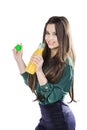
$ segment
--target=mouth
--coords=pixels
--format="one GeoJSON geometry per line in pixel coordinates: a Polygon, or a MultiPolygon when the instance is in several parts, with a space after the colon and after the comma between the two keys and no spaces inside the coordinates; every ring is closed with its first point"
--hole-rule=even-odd
{"type": "Polygon", "coordinates": [[[55,42],[48,42],[47,44],[50,46],[54,45],[55,42]]]}

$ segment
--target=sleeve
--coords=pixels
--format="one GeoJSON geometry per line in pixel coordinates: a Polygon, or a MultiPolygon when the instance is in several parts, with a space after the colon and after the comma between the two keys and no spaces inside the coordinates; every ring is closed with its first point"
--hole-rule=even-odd
{"type": "Polygon", "coordinates": [[[20,75],[23,77],[24,81],[25,84],[28,85],[28,74],[29,73],[25,72],[20,75]]]}
{"type": "Polygon", "coordinates": [[[40,87],[41,92],[48,101],[50,103],[52,103],[59,100],[63,98],[65,94],[67,94],[70,90],[70,88],[72,84],[73,77],[74,73],[73,75],[73,70],[72,66],[68,65],[67,64],[62,75],[60,81],[54,84],[47,82],[45,85],[41,86],[40,87]]]}

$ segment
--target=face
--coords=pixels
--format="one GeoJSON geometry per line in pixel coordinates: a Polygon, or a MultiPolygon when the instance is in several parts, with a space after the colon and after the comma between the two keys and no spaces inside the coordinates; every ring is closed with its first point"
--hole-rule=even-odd
{"type": "Polygon", "coordinates": [[[55,24],[48,24],[46,28],[45,40],[48,46],[51,50],[54,49],[58,48],[59,45],[57,37],[55,28],[55,24]]]}

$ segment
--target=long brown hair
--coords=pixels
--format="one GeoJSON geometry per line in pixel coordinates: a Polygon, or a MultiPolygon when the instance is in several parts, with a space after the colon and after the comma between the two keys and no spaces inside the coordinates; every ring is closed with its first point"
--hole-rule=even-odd
{"type": "MultiPolygon", "coordinates": [[[[49,19],[45,25],[43,34],[43,38],[42,42],[46,43],[45,38],[46,30],[48,24],[54,24],[55,26],[56,34],[58,41],[59,45],[58,50],[56,54],[52,59],[51,56],[51,51],[48,47],[47,44],[46,44],[43,54],[44,63],[43,64],[43,70],[46,77],[48,81],[49,82],[54,83],[58,82],[58,81],[60,78],[64,69],[66,62],[65,63],[66,59],[66,58],[71,57],[73,65],[72,66],[74,70],[75,60],[74,48],[73,50],[71,35],[70,30],[70,26],[68,21],[65,17],[61,16],[62,17],[54,16],[50,18],[49,19]]],[[[37,80],[36,74],[32,75],[29,74],[29,86],[34,93],[35,91],[35,87],[37,80]]],[[[69,93],[70,93],[71,101],[74,101],[74,86],[73,82],[74,84],[74,78],[73,81],[71,89],[69,93]]]]}

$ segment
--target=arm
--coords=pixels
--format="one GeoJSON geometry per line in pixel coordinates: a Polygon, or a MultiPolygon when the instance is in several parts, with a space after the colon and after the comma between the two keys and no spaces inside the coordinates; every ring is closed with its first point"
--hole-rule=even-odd
{"type": "Polygon", "coordinates": [[[37,77],[38,81],[38,86],[40,90],[40,91],[45,98],[47,100],[48,100],[49,103],[52,103],[61,99],[63,99],[64,95],[68,93],[69,92],[72,85],[73,78],[74,72],[72,67],[70,63],[67,62],[67,63],[65,67],[62,75],[60,81],[57,81],[59,82],[52,84],[54,83],[49,83],[47,80],[47,79],[44,74],[42,69],[43,59],[41,56],[36,55],[31,58],[31,59],[34,64],[36,64],[37,67],[36,72],[37,77]]]}
{"type": "Polygon", "coordinates": [[[25,72],[25,70],[26,66],[22,57],[23,53],[23,47],[21,43],[22,49],[20,51],[16,51],[15,47],[13,50],[13,54],[18,66],[19,70],[21,74],[25,72]]]}
{"type": "Polygon", "coordinates": [[[41,86],[47,83],[47,79],[44,74],[42,69],[43,61],[44,63],[42,56],[38,55],[35,55],[31,57],[31,61],[37,66],[36,69],[36,73],[38,81],[40,85],[41,86]]]}
{"type": "Polygon", "coordinates": [[[39,71],[35,74],[37,74],[37,78],[40,85],[41,86],[45,85],[47,82],[47,77],[46,79],[45,75],[42,70],[39,71]]]}
{"type": "Polygon", "coordinates": [[[24,82],[27,86],[28,84],[28,73],[26,72],[22,73],[21,74],[22,78],[23,76],[24,82]]]}
{"type": "Polygon", "coordinates": [[[47,99],[49,103],[52,103],[57,101],[63,98],[65,94],[66,94],[70,91],[71,85],[72,87],[73,76],[74,72],[73,74],[73,70],[72,66],[68,65],[67,64],[62,75],[60,81],[59,81],[56,83],[55,84],[47,82],[47,83],[41,86],[40,87],[40,83],[39,85],[41,93],[44,95],[45,99],[47,99]]]}
{"type": "Polygon", "coordinates": [[[16,60],[19,70],[21,74],[25,72],[26,65],[25,64],[23,60],[24,59],[18,59],[20,60],[16,60]]]}

